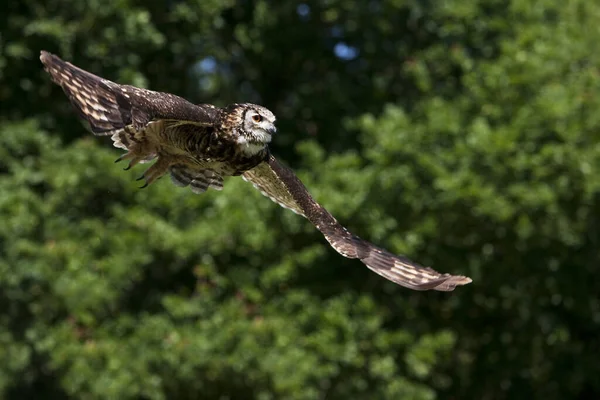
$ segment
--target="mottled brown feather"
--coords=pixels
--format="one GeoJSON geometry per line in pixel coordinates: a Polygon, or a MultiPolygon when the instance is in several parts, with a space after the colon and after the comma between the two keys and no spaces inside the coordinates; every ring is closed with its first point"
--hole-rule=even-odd
{"type": "Polygon", "coordinates": [[[55,83],[61,86],[69,99],[81,116],[89,122],[93,132],[98,135],[110,134],[131,124],[137,131],[152,120],[162,119],[167,120],[189,121],[209,125],[214,124],[220,114],[220,109],[212,106],[195,105],[180,97],[169,93],[158,92],[127,85],[121,85],[95,75],[80,68],[48,52],[41,51],[40,59],[55,83]]]}
{"type": "Polygon", "coordinates": [[[305,217],[319,229],[334,249],[343,256],[349,258],[358,258],[370,269],[389,280],[405,287],[416,290],[427,290],[452,291],[457,286],[464,285],[470,283],[471,279],[465,276],[442,274],[430,268],[422,266],[403,256],[395,255],[366,241],[351,233],[344,227],[326,210],[313,199],[297,176],[288,168],[279,163],[273,156],[269,155],[266,161],[249,171],[243,174],[244,179],[250,182],[265,195],[277,203],[305,217]]]}
{"type": "Polygon", "coordinates": [[[54,82],[61,86],[70,101],[81,117],[89,122],[92,132],[97,135],[110,135],[114,146],[129,151],[118,160],[129,160],[129,167],[156,159],[155,163],[140,177],[149,185],[166,173],[170,172],[174,183],[180,186],[188,186],[196,193],[203,193],[208,187],[219,190],[223,187],[223,176],[239,175],[258,164],[267,156],[266,144],[259,153],[248,155],[236,144],[240,134],[243,115],[249,109],[261,108],[251,104],[233,104],[224,109],[208,104],[195,105],[176,95],[118,84],[88,72],[43,50],[39,58],[54,82]]]}
{"type": "MultiPolygon", "coordinates": [[[[210,187],[220,190],[223,185],[223,176],[242,175],[264,194],[277,203],[305,217],[319,229],[335,250],[345,257],[359,259],[372,270],[391,281],[412,289],[450,291],[457,286],[471,283],[471,278],[442,274],[375,246],[352,234],[312,198],[302,183],[291,170],[285,167],[269,154],[266,145],[250,155],[240,150],[238,139],[254,140],[240,129],[244,114],[250,109],[261,109],[260,106],[249,104],[233,104],[224,109],[209,105],[195,105],[175,95],[118,84],[85,71],[49,53],[42,51],[40,58],[54,82],[61,86],[80,116],[89,122],[93,132],[98,135],[110,135],[116,147],[128,150],[120,159],[130,160],[130,166],[157,158],[155,163],[141,176],[148,185],[169,171],[176,186],[190,186],[195,193],[201,193],[210,187]]],[[[272,113],[262,107],[264,113],[274,120],[272,113]]]]}

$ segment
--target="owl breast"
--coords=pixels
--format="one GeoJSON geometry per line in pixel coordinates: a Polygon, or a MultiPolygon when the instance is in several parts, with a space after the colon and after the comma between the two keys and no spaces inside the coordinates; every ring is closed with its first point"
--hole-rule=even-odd
{"type": "Polygon", "coordinates": [[[161,148],[160,153],[166,153],[170,155],[185,158],[187,164],[193,164],[200,168],[212,169],[223,176],[238,176],[255,167],[266,158],[268,150],[265,145],[264,150],[250,156],[241,151],[237,142],[235,132],[225,132],[210,126],[178,121],[165,121],[161,129],[156,130],[156,136],[161,148]]]}

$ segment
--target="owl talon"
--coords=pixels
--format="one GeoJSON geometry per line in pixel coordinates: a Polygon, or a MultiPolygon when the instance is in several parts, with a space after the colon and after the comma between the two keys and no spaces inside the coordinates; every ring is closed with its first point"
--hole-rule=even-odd
{"type": "Polygon", "coordinates": [[[147,181],[144,185],[139,187],[139,189],[142,189],[147,187],[148,186],[148,182],[147,181]]]}
{"type": "Polygon", "coordinates": [[[114,161],[114,163],[117,163],[124,160],[129,159],[131,158],[132,154],[133,153],[130,152],[123,154],[114,161]]]}
{"type": "Polygon", "coordinates": [[[139,181],[145,178],[145,177],[146,176],[142,175],[135,180],[138,181],[139,181]]]}

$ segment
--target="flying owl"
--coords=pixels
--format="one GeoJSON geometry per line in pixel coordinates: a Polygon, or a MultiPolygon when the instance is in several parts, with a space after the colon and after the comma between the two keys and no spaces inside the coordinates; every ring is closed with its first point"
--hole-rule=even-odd
{"type": "Polygon", "coordinates": [[[110,136],[115,147],[127,150],[117,161],[128,160],[128,168],[139,163],[154,162],[138,180],[145,180],[143,188],[168,173],[176,186],[189,186],[194,193],[201,193],[210,188],[222,190],[224,177],[240,175],[273,201],[308,219],[322,233],[333,248],[344,257],[358,259],[374,272],[395,283],[414,290],[452,291],[455,287],[470,283],[471,279],[465,276],[443,274],[413,262],[403,256],[395,255],[364,240],[348,231],[326,210],[313,199],[303,184],[290,169],[281,164],[270,152],[268,146],[276,132],[274,114],[264,107],[250,103],[234,104],[221,108],[206,104],[195,105],[178,96],[115,83],[83,70],[43,50],[40,58],[53,81],[62,87],[68,98],[83,119],[87,120],[94,135],[110,136]]]}

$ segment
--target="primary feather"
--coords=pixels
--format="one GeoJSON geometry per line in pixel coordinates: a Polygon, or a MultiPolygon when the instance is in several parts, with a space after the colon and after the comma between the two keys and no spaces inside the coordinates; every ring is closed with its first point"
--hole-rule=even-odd
{"type": "Polygon", "coordinates": [[[430,268],[422,266],[403,256],[395,255],[364,240],[350,232],[337,221],[329,212],[314,200],[302,183],[292,171],[278,162],[273,156],[269,155],[265,161],[253,169],[244,173],[243,177],[250,182],[266,196],[277,203],[305,217],[319,229],[333,248],[344,257],[359,259],[370,269],[389,280],[405,287],[416,290],[425,290],[452,291],[457,286],[468,284],[473,280],[465,276],[458,275],[442,274],[430,268]]]}

